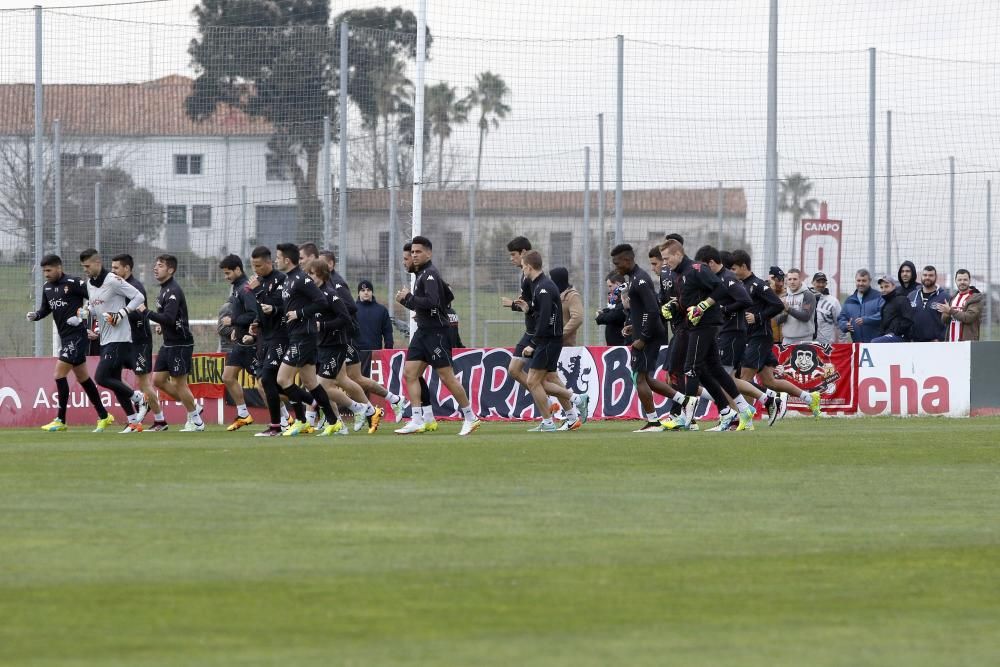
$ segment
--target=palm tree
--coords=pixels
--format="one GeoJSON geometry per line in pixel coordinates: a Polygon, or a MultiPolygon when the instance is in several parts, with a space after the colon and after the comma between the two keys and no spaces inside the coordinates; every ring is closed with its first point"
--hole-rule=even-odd
{"type": "Polygon", "coordinates": [[[451,86],[446,82],[442,82],[426,89],[425,109],[432,133],[438,140],[437,189],[441,189],[443,185],[443,149],[444,143],[451,135],[453,125],[463,124],[467,122],[469,109],[464,99],[457,99],[457,88],[451,86]]]}
{"type": "Polygon", "coordinates": [[[819,203],[816,198],[807,198],[815,185],[799,172],[795,172],[779,182],[780,189],[779,200],[779,211],[791,213],[793,221],[791,237],[791,263],[794,267],[796,260],[796,235],[801,225],[802,217],[815,215],[819,203]]]}
{"type": "Polygon", "coordinates": [[[388,185],[388,167],[389,117],[399,111],[400,100],[407,96],[412,83],[406,76],[406,62],[389,58],[371,73],[373,104],[364,118],[364,125],[372,131],[373,187],[379,188],[379,175],[381,172],[383,185],[388,185]],[[383,156],[379,157],[379,133],[378,128],[381,123],[382,129],[383,156]]]}
{"type": "Polygon", "coordinates": [[[469,109],[478,107],[480,111],[479,128],[480,134],[477,158],[475,188],[478,192],[480,182],[481,164],[484,140],[491,126],[495,128],[499,128],[499,120],[504,119],[511,108],[505,101],[511,91],[500,76],[487,71],[476,76],[476,88],[468,88],[468,94],[464,101],[469,109]]]}

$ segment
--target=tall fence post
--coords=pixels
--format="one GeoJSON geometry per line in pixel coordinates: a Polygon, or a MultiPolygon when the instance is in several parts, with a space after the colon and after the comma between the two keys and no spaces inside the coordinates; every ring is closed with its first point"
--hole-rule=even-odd
{"type": "Polygon", "coordinates": [[[247,185],[241,186],[241,225],[242,231],[241,252],[245,265],[249,265],[249,257],[251,249],[249,242],[248,213],[247,185]]]}
{"type": "Polygon", "coordinates": [[[61,124],[59,119],[54,119],[53,124],[53,154],[52,158],[54,189],[53,205],[54,209],[54,239],[55,253],[60,256],[62,252],[62,174],[61,151],[61,124]]]}
{"type": "Polygon", "coordinates": [[[332,206],[331,173],[331,123],[329,115],[323,117],[323,132],[322,167],[321,171],[322,187],[321,191],[323,199],[323,247],[328,248],[332,247],[333,235],[332,206]]]}
{"type": "Polygon", "coordinates": [[[876,157],[875,153],[876,129],[876,50],[873,46],[869,51],[869,97],[868,120],[868,264],[869,270],[875,270],[876,246],[876,227],[875,208],[876,186],[875,182],[876,174],[876,157]]]}
{"type": "Polygon", "coordinates": [[[993,339],[992,325],[993,321],[993,310],[992,306],[993,296],[993,274],[992,270],[993,264],[991,248],[993,247],[992,242],[992,215],[991,188],[992,182],[988,179],[987,184],[986,211],[986,245],[987,249],[986,256],[987,260],[986,309],[986,320],[987,324],[986,339],[991,340],[993,339]]]}
{"type": "Polygon", "coordinates": [[[398,153],[398,144],[394,139],[389,146],[390,153],[389,158],[393,168],[390,169],[389,230],[388,275],[387,299],[386,303],[391,315],[395,302],[395,285],[396,265],[398,260],[397,249],[398,243],[397,236],[398,214],[398,173],[395,167],[398,153]]]}
{"type": "Polygon", "coordinates": [[[469,188],[469,228],[468,232],[469,246],[469,267],[468,278],[470,294],[470,325],[469,329],[470,340],[468,344],[471,348],[475,346],[477,322],[477,311],[476,252],[475,248],[476,236],[476,214],[477,194],[475,184],[469,188]]]}
{"type": "MultiPolygon", "coordinates": [[[[427,4],[426,0],[418,0],[416,48],[416,75],[415,88],[413,172],[412,199],[412,237],[422,234],[423,153],[423,143],[426,48],[427,4]]],[[[409,329],[411,338],[416,330],[414,311],[410,311],[410,325],[409,329]]],[[[411,287],[415,276],[410,273],[411,287]]]]}
{"type": "Polygon", "coordinates": [[[721,250],[723,246],[724,216],[724,195],[723,182],[719,180],[717,188],[717,224],[718,228],[717,233],[717,248],[721,250]]]}
{"type": "Polygon", "coordinates": [[[616,37],[617,43],[617,106],[616,129],[616,182],[615,205],[615,244],[623,243],[623,138],[624,134],[623,125],[624,101],[624,39],[622,34],[616,37]]]}
{"type": "MultiPolygon", "coordinates": [[[[44,179],[43,128],[44,120],[42,65],[43,48],[42,37],[42,6],[35,6],[35,72],[34,95],[34,157],[33,164],[34,208],[34,252],[35,260],[32,268],[34,288],[35,306],[40,305],[43,297],[43,280],[40,264],[44,251],[44,220],[43,213],[44,193],[43,189],[44,179]]],[[[44,330],[42,321],[36,321],[34,328],[34,356],[43,357],[44,330]]]]}
{"type": "Polygon", "coordinates": [[[598,216],[598,241],[597,245],[600,256],[601,276],[607,275],[610,271],[610,258],[605,247],[606,239],[605,216],[605,185],[604,162],[604,113],[599,113],[597,117],[598,121],[598,192],[597,196],[598,216]]]}
{"type": "Polygon", "coordinates": [[[94,185],[94,229],[95,249],[101,250],[102,237],[101,232],[101,182],[97,181],[94,185]]]}
{"type": "Polygon", "coordinates": [[[339,94],[339,131],[338,136],[340,160],[339,169],[338,234],[337,260],[339,271],[346,279],[347,269],[347,252],[348,197],[347,180],[348,142],[347,121],[348,97],[347,93],[348,83],[348,55],[349,25],[346,21],[340,24],[340,49],[339,94]]]}
{"type": "Polygon", "coordinates": [[[886,221],[885,240],[886,270],[889,275],[892,275],[894,265],[892,259],[892,215],[891,211],[892,205],[892,111],[888,109],[886,119],[886,221]]]}
{"type": "Polygon", "coordinates": [[[591,271],[591,264],[592,260],[590,226],[591,219],[590,202],[590,147],[586,146],[584,152],[584,205],[583,209],[584,223],[584,279],[583,302],[584,321],[583,332],[583,345],[590,345],[590,334],[592,326],[591,317],[591,294],[592,290],[591,271]]]}
{"type": "Polygon", "coordinates": [[[954,289],[954,276],[956,268],[955,251],[955,159],[952,155],[949,159],[949,173],[950,177],[949,186],[949,275],[950,279],[949,283],[954,289]]]}
{"type": "Polygon", "coordinates": [[[768,57],[767,74],[767,100],[766,145],[765,157],[766,163],[765,186],[765,215],[764,246],[766,261],[773,263],[778,260],[777,197],[777,182],[778,176],[777,155],[777,69],[778,17],[778,0],[770,0],[769,13],[768,57]]]}

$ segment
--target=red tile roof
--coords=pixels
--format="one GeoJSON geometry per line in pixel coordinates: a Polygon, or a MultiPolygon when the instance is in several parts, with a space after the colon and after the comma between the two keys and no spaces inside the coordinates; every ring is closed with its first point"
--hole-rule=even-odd
{"type": "MultiPolygon", "coordinates": [[[[43,86],[45,127],[47,133],[53,119],[59,119],[64,136],[269,136],[273,130],[267,122],[253,118],[227,105],[220,105],[212,116],[201,122],[190,119],[185,113],[184,102],[193,87],[193,79],[179,75],[171,75],[156,80],[135,84],[56,84],[43,86]]],[[[34,84],[0,84],[0,135],[20,135],[33,133],[34,111],[34,84]]]]}
{"type": "MultiPolygon", "coordinates": [[[[623,193],[623,209],[629,213],[670,214],[716,215],[718,208],[718,188],[703,189],[664,189],[628,190],[623,193]]],[[[583,191],[492,190],[479,192],[477,198],[477,211],[481,213],[522,211],[534,213],[581,213],[583,206],[583,191]]],[[[469,209],[468,190],[430,190],[423,193],[423,210],[430,213],[467,214],[469,209]]],[[[355,211],[387,211],[389,204],[388,190],[350,190],[349,197],[349,209],[355,211]]],[[[747,207],[745,192],[742,188],[723,188],[724,215],[745,218],[747,207]]],[[[399,210],[409,210],[411,206],[411,189],[401,189],[399,196],[399,210]]],[[[605,213],[614,215],[614,190],[605,192],[605,213]]],[[[597,193],[591,192],[591,212],[597,216],[597,193]]]]}

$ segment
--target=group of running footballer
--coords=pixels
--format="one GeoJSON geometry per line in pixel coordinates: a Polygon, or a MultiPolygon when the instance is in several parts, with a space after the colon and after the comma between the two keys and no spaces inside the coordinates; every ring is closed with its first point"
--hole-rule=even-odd
{"type": "MultiPolygon", "coordinates": [[[[340,409],[353,413],[355,430],[377,431],[385,410],[372,404],[370,395],[381,397],[400,422],[408,409],[411,417],[394,433],[405,435],[438,431],[425,371],[430,366],[455,399],[463,418],[459,436],[471,435],[482,426],[451,364],[456,331],[449,313],[454,296],[432,260],[432,241],[418,235],[403,247],[403,267],[414,276],[412,284],[397,291],[395,301],[413,312],[416,328],[409,342],[403,373],[408,400],[362,374],[358,345],[357,305],[345,280],[336,272],[336,256],[311,244],[278,243],[274,258],[269,247],[257,246],[251,253],[252,273],[247,273],[239,256],[228,255],[218,264],[230,285],[229,312],[223,319],[234,345],[227,355],[222,378],[238,412],[227,430],[236,431],[253,423],[239,378],[242,370],[252,374],[265,398],[270,422],[256,437],[349,434],[340,409]]],[[[611,249],[612,265],[623,280],[621,299],[628,318],[622,334],[630,338],[632,375],[646,423],[635,432],[698,430],[694,409],[703,396],[716,403],[721,421],[711,431],[752,430],[757,403],[767,413],[769,425],[784,415],[789,397],[805,402],[818,417],[820,397],[776,377],[770,319],[783,311],[785,305],[764,280],[752,274],[750,256],[743,250],[725,253],[704,245],[691,260],[685,253],[682,236],[670,234],[648,254],[656,280],[637,264],[633,247],[623,243],[611,249]],[[653,393],[671,399],[670,413],[660,417],[654,405],[653,393]],[[660,350],[667,347],[666,378],[658,378],[660,350]]],[[[43,430],[64,431],[69,400],[68,373],[73,372],[98,414],[98,433],[114,422],[86,368],[89,339],[99,337],[101,346],[95,380],[113,392],[127,417],[123,433],[142,433],[145,414],[153,412],[152,432],[168,429],[157,390],[185,405],[188,417],[182,431],[202,431],[206,427],[187,383],[194,345],[183,291],[175,279],[177,259],[169,254],[157,257],[152,273],[161,285],[155,311],[146,307],[145,289],[134,275],[131,255],[115,255],[110,273],[95,248],[79,254],[86,280],[64,275],[60,257],[49,254],[40,262],[46,281],[43,302],[25,317],[34,321],[52,313],[62,342],[55,372],[59,413],[43,430]],[[154,364],[151,326],[164,338],[154,364]],[[126,367],[136,374],[137,390],[121,380],[126,367]]],[[[507,372],[530,393],[541,420],[531,431],[577,431],[589,418],[589,397],[569,390],[556,370],[563,345],[563,311],[559,289],[543,269],[542,255],[521,235],[508,242],[509,258],[522,273],[520,296],[500,300],[503,306],[524,314],[525,327],[507,372]]]]}

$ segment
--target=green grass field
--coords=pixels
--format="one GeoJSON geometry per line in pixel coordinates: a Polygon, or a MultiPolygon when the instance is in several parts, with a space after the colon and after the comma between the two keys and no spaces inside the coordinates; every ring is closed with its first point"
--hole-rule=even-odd
{"type": "Polygon", "coordinates": [[[244,433],[94,435],[82,429],[60,434],[9,430],[0,442],[0,659],[3,665],[774,665],[994,665],[1000,663],[1000,419],[924,419],[790,420],[749,434],[632,434],[628,423],[591,423],[578,433],[527,435],[522,424],[488,424],[470,439],[457,438],[454,423],[428,436],[355,435],[342,439],[255,439],[244,433]]]}

